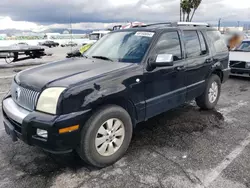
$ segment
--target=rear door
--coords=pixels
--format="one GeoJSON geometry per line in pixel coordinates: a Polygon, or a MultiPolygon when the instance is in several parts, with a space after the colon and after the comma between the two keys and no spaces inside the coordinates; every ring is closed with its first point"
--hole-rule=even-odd
{"type": "Polygon", "coordinates": [[[213,62],[213,59],[209,52],[208,45],[202,32],[203,31],[191,30],[183,30],[183,35],[185,43],[186,55],[186,62],[187,62],[185,75],[186,79],[185,80],[185,84],[187,88],[187,93],[186,100],[189,101],[202,94],[205,88],[205,81],[208,76],[210,73],[211,66],[213,62]]]}

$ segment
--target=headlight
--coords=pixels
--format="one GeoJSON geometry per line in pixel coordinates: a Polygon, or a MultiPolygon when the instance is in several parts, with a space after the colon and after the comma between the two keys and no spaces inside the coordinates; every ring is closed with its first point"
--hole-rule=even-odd
{"type": "Polygon", "coordinates": [[[61,94],[66,88],[58,87],[54,87],[52,88],[48,88],[43,91],[40,96],[37,103],[36,110],[43,112],[52,114],[56,114],[58,100],[61,94]]]}
{"type": "Polygon", "coordinates": [[[250,62],[246,62],[246,68],[250,68],[250,62]]]}

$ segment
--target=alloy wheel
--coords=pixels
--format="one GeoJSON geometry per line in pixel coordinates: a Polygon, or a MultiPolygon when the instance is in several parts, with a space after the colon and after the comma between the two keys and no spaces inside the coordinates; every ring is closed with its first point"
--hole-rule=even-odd
{"type": "Polygon", "coordinates": [[[104,122],[100,127],[96,135],[95,142],[95,146],[98,153],[103,156],[110,156],[114,154],[121,146],[123,142],[125,135],[125,129],[124,125],[121,120],[120,120],[116,118],[111,118],[104,122]]]}

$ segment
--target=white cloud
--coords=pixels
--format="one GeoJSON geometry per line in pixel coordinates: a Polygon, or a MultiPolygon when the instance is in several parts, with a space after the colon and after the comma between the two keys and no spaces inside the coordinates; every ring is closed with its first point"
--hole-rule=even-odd
{"type": "MultiPolygon", "coordinates": [[[[55,0],[45,0],[41,1],[27,0],[22,0],[22,3],[13,3],[14,0],[0,0],[0,26],[0,30],[9,29],[30,30],[39,32],[51,28],[69,28],[69,15],[72,14],[72,27],[75,29],[95,29],[104,28],[110,26],[109,22],[139,21],[152,22],[175,21],[179,19],[179,4],[180,0],[100,0],[73,0],[69,1],[55,0]]],[[[220,18],[229,21],[245,21],[250,20],[250,0],[203,0],[194,18],[194,21],[204,21],[215,22],[220,18]]]]}
{"type": "Polygon", "coordinates": [[[32,23],[33,22],[19,21],[14,21],[9,17],[0,17],[0,30],[9,29],[27,30],[31,30],[35,28],[39,27],[38,24],[32,23]]]}
{"type": "Polygon", "coordinates": [[[228,5],[236,9],[240,8],[238,9],[250,8],[250,1],[248,0],[236,0],[238,1],[232,0],[224,0],[223,3],[228,5]]]}
{"type": "Polygon", "coordinates": [[[14,21],[9,17],[0,17],[0,30],[11,29],[15,29],[25,31],[25,30],[29,30],[35,32],[41,32],[50,29],[70,29],[72,26],[72,29],[84,30],[91,29],[91,30],[98,29],[104,29],[111,28],[115,25],[118,24],[122,24],[120,23],[99,23],[91,22],[81,23],[65,24],[56,24],[44,25],[40,25],[35,23],[23,21],[14,21]]]}

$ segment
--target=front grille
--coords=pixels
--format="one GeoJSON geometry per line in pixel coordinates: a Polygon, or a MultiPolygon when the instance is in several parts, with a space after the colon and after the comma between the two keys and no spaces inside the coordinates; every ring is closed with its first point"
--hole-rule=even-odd
{"type": "Polygon", "coordinates": [[[230,67],[233,68],[246,68],[246,62],[242,61],[230,61],[230,67]]]}
{"type": "Polygon", "coordinates": [[[38,98],[39,92],[34,91],[20,86],[15,83],[15,81],[12,82],[11,90],[11,94],[12,98],[17,104],[30,111],[33,111],[35,108],[36,103],[38,98]]]}

